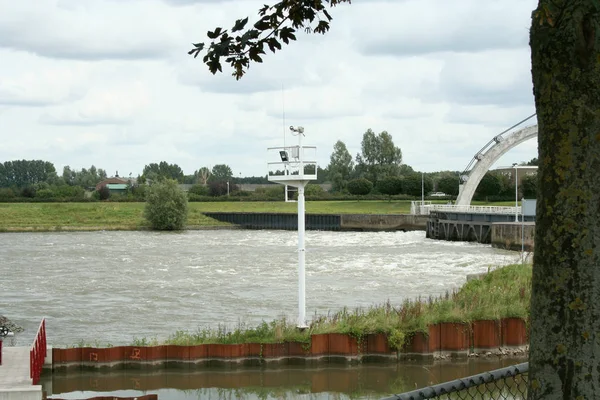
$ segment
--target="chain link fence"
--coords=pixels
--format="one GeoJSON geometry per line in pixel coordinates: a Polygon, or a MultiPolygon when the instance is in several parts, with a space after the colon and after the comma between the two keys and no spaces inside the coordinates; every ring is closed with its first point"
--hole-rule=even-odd
{"type": "Polygon", "coordinates": [[[427,399],[494,400],[500,399],[513,400],[525,400],[527,396],[528,373],[529,367],[528,363],[523,363],[459,379],[388,397],[380,400],[420,400],[427,399]]]}

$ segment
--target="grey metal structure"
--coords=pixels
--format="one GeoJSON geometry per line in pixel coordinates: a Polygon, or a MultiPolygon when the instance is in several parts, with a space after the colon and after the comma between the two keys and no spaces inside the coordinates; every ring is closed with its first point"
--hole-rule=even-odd
{"type": "Polygon", "coordinates": [[[507,367],[447,382],[384,398],[381,400],[413,400],[436,399],[509,399],[514,400],[527,398],[527,390],[529,366],[528,362],[507,367]]]}
{"type": "MultiPolygon", "coordinates": [[[[430,211],[426,229],[426,237],[432,239],[454,241],[471,241],[481,243],[491,243],[491,233],[492,223],[497,222],[509,222],[514,221],[514,215],[505,213],[483,213],[454,211],[450,209],[447,211],[430,211]]],[[[535,215],[532,216],[523,216],[522,219],[527,222],[535,222],[535,215]]]]}
{"type": "Polygon", "coordinates": [[[479,183],[491,166],[503,155],[508,151],[521,143],[537,136],[538,130],[537,125],[529,126],[507,135],[507,133],[537,115],[532,113],[532,115],[509,128],[496,136],[491,140],[474,156],[461,175],[459,190],[459,194],[456,201],[456,205],[470,205],[472,198],[479,183]]]}

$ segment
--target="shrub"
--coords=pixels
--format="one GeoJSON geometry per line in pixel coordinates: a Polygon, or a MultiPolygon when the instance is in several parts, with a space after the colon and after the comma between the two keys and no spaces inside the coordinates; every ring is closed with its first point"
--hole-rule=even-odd
{"type": "Polygon", "coordinates": [[[167,180],[155,184],[149,187],[147,193],[144,214],[152,229],[159,230],[180,230],[184,228],[187,222],[188,210],[188,203],[187,194],[178,187],[178,183],[174,180],[167,180]]]}
{"type": "MultiPolygon", "coordinates": [[[[214,197],[223,196],[227,194],[227,182],[223,181],[215,181],[209,183],[209,195],[214,197]]],[[[230,192],[234,190],[235,185],[231,185],[230,188],[230,192]]]]}
{"type": "Polygon", "coordinates": [[[310,197],[317,197],[323,195],[324,191],[321,186],[320,186],[316,184],[309,184],[305,186],[305,196],[310,197]]]}
{"type": "Polygon", "coordinates": [[[0,188],[0,200],[5,200],[14,199],[15,195],[14,191],[10,188],[0,188]]]}
{"type": "Polygon", "coordinates": [[[209,189],[208,187],[204,185],[197,184],[192,186],[189,190],[188,194],[193,194],[199,196],[205,196],[209,195],[209,189]]]}
{"type": "Polygon", "coordinates": [[[355,195],[367,195],[372,191],[373,187],[373,183],[365,178],[359,178],[348,182],[347,189],[350,194],[355,195]]]}
{"type": "Polygon", "coordinates": [[[284,198],[285,190],[285,186],[280,184],[275,184],[274,186],[270,188],[266,188],[265,192],[268,198],[271,198],[280,200],[284,198]]]}
{"type": "Polygon", "coordinates": [[[73,199],[84,199],[85,190],[79,186],[60,185],[58,186],[53,186],[52,189],[54,194],[56,198],[73,199]]]}
{"type": "Polygon", "coordinates": [[[21,192],[21,196],[27,198],[34,198],[36,194],[36,191],[34,187],[32,186],[26,186],[22,188],[21,192]]]}
{"type": "Polygon", "coordinates": [[[50,189],[41,189],[36,192],[36,197],[38,198],[45,199],[49,199],[54,197],[54,192],[50,189]]]}
{"type": "Polygon", "coordinates": [[[523,177],[521,184],[521,189],[522,197],[529,198],[529,199],[536,198],[538,190],[537,187],[537,175],[527,175],[523,177]]]}
{"type": "Polygon", "coordinates": [[[99,190],[97,190],[98,195],[97,196],[99,200],[106,200],[110,198],[110,191],[107,185],[102,185],[99,190]]]}
{"type": "Polygon", "coordinates": [[[142,185],[135,185],[130,188],[130,193],[136,201],[143,201],[145,200],[146,192],[148,186],[144,184],[140,184],[142,185]]]}
{"type": "Polygon", "coordinates": [[[402,192],[402,178],[394,176],[389,176],[378,182],[377,186],[380,193],[389,196],[389,200],[391,201],[391,196],[399,194],[402,192]]]}

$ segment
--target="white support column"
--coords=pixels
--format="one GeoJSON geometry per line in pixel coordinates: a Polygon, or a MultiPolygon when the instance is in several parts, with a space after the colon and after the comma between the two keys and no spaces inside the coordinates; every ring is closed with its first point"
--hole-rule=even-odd
{"type": "Polygon", "coordinates": [[[305,206],[304,185],[298,185],[298,304],[299,308],[298,327],[301,328],[306,328],[305,293],[305,206]]]}
{"type": "Polygon", "coordinates": [[[513,166],[515,170],[515,222],[518,222],[518,166],[517,164],[513,164],[513,166]]]}

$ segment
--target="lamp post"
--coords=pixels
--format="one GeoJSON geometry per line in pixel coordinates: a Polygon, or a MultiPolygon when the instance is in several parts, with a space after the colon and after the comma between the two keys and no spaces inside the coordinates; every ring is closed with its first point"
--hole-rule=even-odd
{"type": "Polygon", "coordinates": [[[422,171],[422,200],[421,204],[423,207],[424,203],[424,174],[422,171]]]}
{"type": "Polygon", "coordinates": [[[518,222],[518,165],[517,163],[513,163],[512,165],[515,170],[515,222],[518,222]]]}
{"type": "Polygon", "coordinates": [[[227,196],[229,196],[229,190],[230,184],[229,186],[229,181],[227,181],[227,196]]]}

